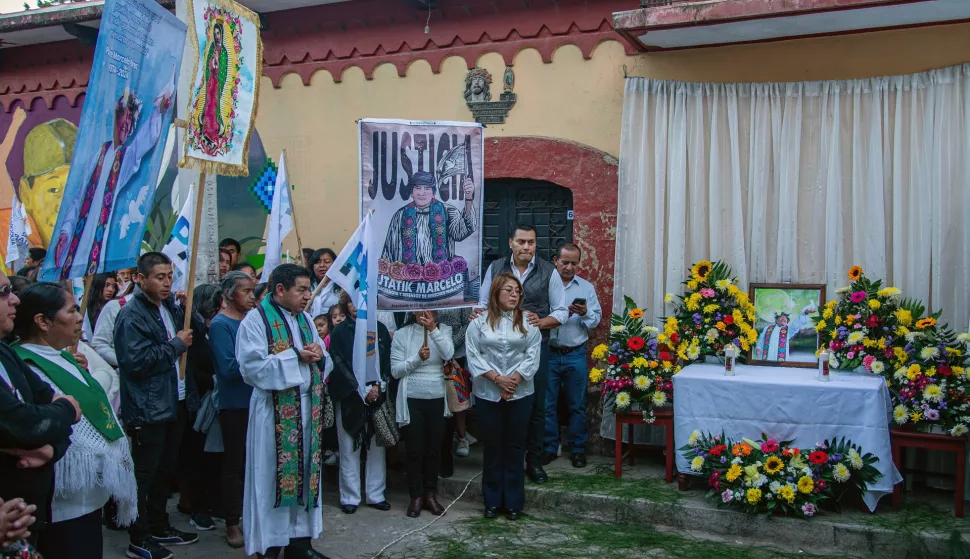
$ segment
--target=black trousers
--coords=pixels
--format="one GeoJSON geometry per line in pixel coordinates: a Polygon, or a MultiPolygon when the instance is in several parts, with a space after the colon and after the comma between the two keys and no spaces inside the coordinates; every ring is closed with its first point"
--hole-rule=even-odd
{"type": "Polygon", "coordinates": [[[128,428],[132,441],[131,451],[137,484],[138,508],[138,517],[128,531],[132,543],[141,544],[152,535],[164,532],[170,528],[166,507],[170,488],[178,466],[179,451],[188,416],[184,402],[180,402],[177,411],[177,418],[172,422],[128,428]]]}
{"type": "Polygon", "coordinates": [[[197,416],[196,412],[188,414],[179,454],[177,475],[180,489],[187,492],[188,502],[193,514],[208,514],[220,502],[219,497],[221,485],[218,480],[220,476],[222,453],[205,453],[206,434],[194,430],[194,426],[197,416]]]}
{"type": "Polygon", "coordinates": [[[218,417],[221,425],[224,445],[224,451],[222,459],[222,478],[221,482],[223,507],[227,526],[236,526],[240,524],[243,502],[247,437],[249,410],[245,409],[220,410],[218,417]]]}
{"type": "Polygon", "coordinates": [[[520,511],[524,508],[525,492],[525,473],[522,466],[526,440],[526,433],[523,427],[527,424],[535,396],[529,396],[517,400],[493,402],[478,398],[476,405],[480,429],[479,439],[484,445],[483,462],[483,490],[485,507],[504,508],[513,511],[520,511]]]}
{"type": "Polygon", "coordinates": [[[406,445],[408,490],[411,498],[420,497],[426,492],[436,492],[441,458],[441,440],[445,429],[444,406],[444,398],[430,399],[407,398],[407,403],[410,415],[410,423],[407,428],[406,445]]]}
{"type": "Polygon", "coordinates": [[[103,554],[102,521],[101,508],[83,516],[73,519],[50,524],[44,530],[39,540],[37,549],[45,559],[102,559],[103,554]]]}
{"type": "Polygon", "coordinates": [[[540,465],[544,443],[546,420],[546,397],[549,374],[550,351],[548,338],[544,338],[541,343],[540,358],[540,365],[533,379],[534,396],[528,424],[528,433],[526,443],[526,465],[540,465]]]}

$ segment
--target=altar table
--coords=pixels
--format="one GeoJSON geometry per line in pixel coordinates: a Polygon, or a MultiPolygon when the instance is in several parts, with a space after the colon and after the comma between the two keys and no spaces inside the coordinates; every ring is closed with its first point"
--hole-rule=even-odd
{"type": "MultiPolygon", "coordinates": [[[[875,510],[878,500],[893,491],[893,486],[903,480],[893,463],[889,428],[892,412],[890,394],[882,377],[832,371],[830,382],[819,382],[817,370],[780,367],[736,365],[736,376],[725,376],[723,365],[695,364],[687,367],[673,377],[674,399],[675,447],[680,448],[687,445],[691,433],[696,429],[703,433],[723,434],[734,440],[744,437],[759,440],[763,432],[776,441],[793,440],[798,447],[807,449],[824,440],[845,437],[879,459],[875,466],[884,476],[870,486],[864,498],[869,510],[875,510]]],[[[688,460],[678,451],[677,466],[680,473],[692,474],[688,460]]]]}

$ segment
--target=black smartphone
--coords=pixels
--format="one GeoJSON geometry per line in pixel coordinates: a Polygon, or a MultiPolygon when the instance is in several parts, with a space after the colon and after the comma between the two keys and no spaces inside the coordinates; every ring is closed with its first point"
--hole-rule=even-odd
{"type": "Polygon", "coordinates": [[[572,303],[574,305],[585,305],[586,303],[586,299],[584,298],[575,298],[572,303]]]}

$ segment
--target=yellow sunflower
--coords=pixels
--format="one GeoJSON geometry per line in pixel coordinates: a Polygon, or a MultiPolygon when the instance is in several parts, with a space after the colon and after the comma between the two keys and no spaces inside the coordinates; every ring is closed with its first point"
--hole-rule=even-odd
{"type": "Polygon", "coordinates": [[[695,280],[701,282],[705,281],[712,268],[712,262],[705,260],[696,262],[691,270],[692,276],[695,280]]]}
{"type": "Polygon", "coordinates": [[[776,456],[770,456],[765,462],[764,468],[766,473],[770,474],[774,474],[780,471],[784,468],[784,463],[781,459],[776,456]]]}
{"type": "Polygon", "coordinates": [[[863,269],[859,266],[852,266],[848,272],[848,278],[852,281],[856,281],[860,279],[863,273],[863,269]]]}

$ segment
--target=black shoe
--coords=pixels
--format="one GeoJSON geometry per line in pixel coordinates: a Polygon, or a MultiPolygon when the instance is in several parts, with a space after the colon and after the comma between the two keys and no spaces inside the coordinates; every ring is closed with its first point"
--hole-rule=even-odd
{"type": "Polygon", "coordinates": [[[137,544],[131,542],[126,551],[126,556],[133,559],[169,559],[173,557],[173,552],[163,548],[150,539],[137,544]]]}
{"type": "Polygon", "coordinates": [[[445,479],[447,479],[453,477],[454,473],[454,472],[453,468],[448,469],[442,468],[439,473],[439,477],[445,479]]]}
{"type": "Polygon", "coordinates": [[[215,529],[215,524],[212,518],[206,514],[194,514],[190,519],[189,524],[200,531],[207,531],[215,529]]]}
{"type": "Polygon", "coordinates": [[[367,506],[383,512],[389,511],[391,509],[391,505],[387,501],[383,501],[375,504],[368,504],[367,506]]]}
{"type": "Polygon", "coordinates": [[[300,543],[294,546],[294,540],[291,540],[291,544],[285,548],[285,550],[282,556],[283,559],[330,559],[318,552],[311,547],[309,541],[305,543],[300,542],[300,543]]]}
{"type": "Polygon", "coordinates": [[[547,466],[558,458],[558,456],[556,453],[544,452],[541,458],[541,463],[543,466],[547,466]]]}
{"type": "Polygon", "coordinates": [[[506,513],[506,518],[510,521],[517,521],[519,517],[519,511],[518,511],[511,510],[506,513]]]}
{"type": "Polygon", "coordinates": [[[194,533],[189,533],[180,531],[173,528],[170,528],[164,532],[152,535],[152,540],[156,543],[163,546],[176,546],[187,545],[197,543],[199,539],[199,535],[194,533]]]}
{"type": "Polygon", "coordinates": [[[354,505],[342,505],[341,510],[343,513],[348,515],[356,513],[358,506],[354,505]]]}
{"type": "Polygon", "coordinates": [[[579,453],[571,453],[571,463],[574,468],[585,468],[587,465],[587,460],[585,454],[579,453]]]}
{"type": "Polygon", "coordinates": [[[257,559],[279,559],[283,548],[279,547],[271,547],[267,549],[265,554],[257,553],[257,559]]]}
{"type": "Polygon", "coordinates": [[[530,480],[535,483],[540,484],[546,483],[548,480],[548,476],[541,466],[537,465],[531,465],[526,467],[526,472],[530,480]]]}
{"type": "Polygon", "coordinates": [[[485,507],[484,517],[487,519],[495,519],[498,515],[498,510],[494,507],[485,507]]]}

